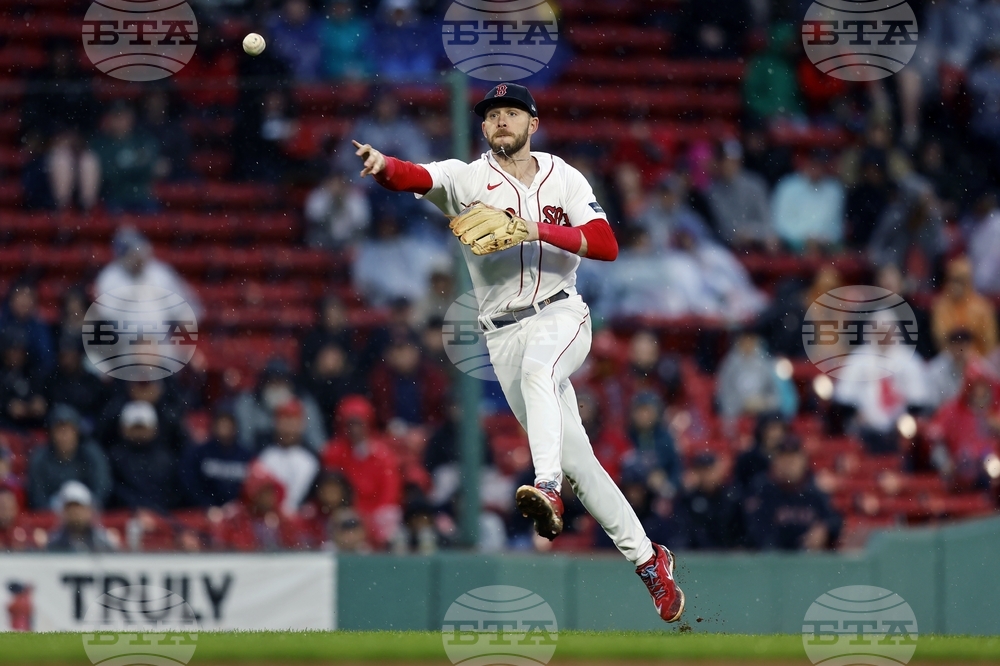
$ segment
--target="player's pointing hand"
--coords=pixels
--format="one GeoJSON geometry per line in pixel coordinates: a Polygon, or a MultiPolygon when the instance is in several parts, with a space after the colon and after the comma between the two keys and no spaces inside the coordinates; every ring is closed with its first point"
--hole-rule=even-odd
{"type": "Polygon", "coordinates": [[[353,145],[357,148],[356,155],[362,158],[364,163],[364,167],[360,173],[361,177],[377,174],[385,169],[386,164],[385,157],[378,151],[373,148],[368,144],[360,144],[357,140],[352,140],[353,145]]]}

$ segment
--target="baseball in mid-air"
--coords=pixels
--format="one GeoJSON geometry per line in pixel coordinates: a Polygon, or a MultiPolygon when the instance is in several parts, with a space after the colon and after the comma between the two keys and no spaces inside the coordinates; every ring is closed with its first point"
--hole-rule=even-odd
{"type": "Polygon", "coordinates": [[[266,44],[264,38],[260,35],[256,33],[250,33],[243,39],[243,48],[246,53],[253,56],[257,56],[264,51],[266,44]]]}

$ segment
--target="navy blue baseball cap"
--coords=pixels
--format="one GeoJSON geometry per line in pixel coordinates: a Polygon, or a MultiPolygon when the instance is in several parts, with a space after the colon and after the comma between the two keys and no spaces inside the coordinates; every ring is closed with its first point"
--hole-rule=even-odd
{"type": "Polygon", "coordinates": [[[484,119],[486,111],[493,106],[502,105],[516,106],[523,108],[529,112],[531,116],[538,117],[537,108],[534,100],[527,88],[521,85],[510,83],[500,83],[488,92],[482,101],[476,104],[474,108],[475,113],[484,119]]]}

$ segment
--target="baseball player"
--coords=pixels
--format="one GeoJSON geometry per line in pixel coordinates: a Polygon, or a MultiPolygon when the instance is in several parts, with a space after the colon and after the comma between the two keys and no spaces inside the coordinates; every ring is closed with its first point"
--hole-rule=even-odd
{"type": "Polygon", "coordinates": [[[564,473],[583,504],[631,562],[649,590],[658,613],[667,623],[679,620],[684,609],[684,595],[673,579],[674,556],[667,548],[651,542],[629,503],[595,456],[579,416],[577,398],[568,377],[582,365],[591,346],[591,324],[588,307],[575,290],[576,271],[582,258],[611,261],[617,257],[617,244],[605,215],[584,175],[556,156],[530,150],[530,139],[540,126],[535,102],[525,86],[501,82],[474,107],[490,150],[470,164],[455,159],[418,165],[384,155],[370,145],[353,142],[363,163],[362,177],[369,175],[386,188],[427,198],[451,218],[450,229],[460,239],[476,293],[490,359],[512,411],[527,432],[536,476],[534,486],[521,486],[516,493],[516,508],[533,520],[537,534],[552,540],[563,530],[561,488],[564,473]]]}

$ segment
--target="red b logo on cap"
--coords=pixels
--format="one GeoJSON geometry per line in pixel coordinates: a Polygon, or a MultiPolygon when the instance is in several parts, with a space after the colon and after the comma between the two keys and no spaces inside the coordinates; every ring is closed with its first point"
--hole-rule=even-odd
{"type": "Polygon", "coordinates": [[[504,96],[507,92],[507,88],[506,84],[499,84],[496,89],[495,97],[504,96]]]}

